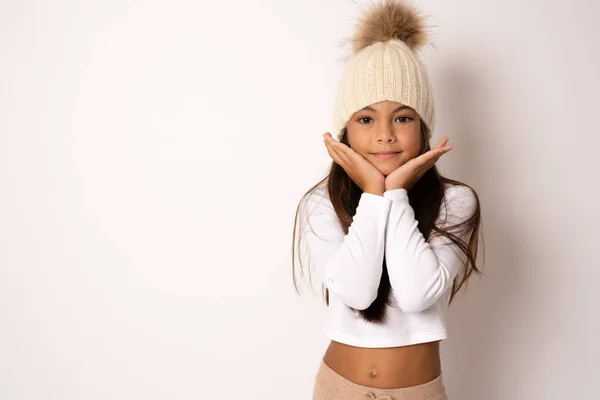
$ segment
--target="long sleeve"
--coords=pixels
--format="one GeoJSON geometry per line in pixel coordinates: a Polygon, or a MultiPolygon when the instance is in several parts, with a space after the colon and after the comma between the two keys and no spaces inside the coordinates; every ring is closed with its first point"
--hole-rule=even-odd
{"type": "MultiPolygon", "coordinates": [[[[445,236],[434,236],[427,242],[419,230],[414,211],[410,205],[407,191],[401,188],[384,192],[384,196],[392,201],[386,228],[385,258],[391,285],[399,308],[406,312],[420,312],[430,307],[450,287],[466,258],[458,246],[445,236]]],[[[445,190],[446,206],[443,201],[436,226],[448,227],[472,217],[476,207],[476,199],[471,189],[458,185],[452,185],[445,190]]],[[[465,233],[450,231],[455,235],[466,241],[465,233]]]]}
{"type": "Polygon", "coordinates": [[[367,309],[376,298],[383,268],[386,224],[392,201],[384,197],[369,193],[362,193],[358,205],[347,234],[345,234],[326,191],[319,188],[303,199],[300,210],[303,217],[302,236],[306,241],[310,255],[314,263],[314,270],[319,280],[346,305],[358,310],[367,309]]]}

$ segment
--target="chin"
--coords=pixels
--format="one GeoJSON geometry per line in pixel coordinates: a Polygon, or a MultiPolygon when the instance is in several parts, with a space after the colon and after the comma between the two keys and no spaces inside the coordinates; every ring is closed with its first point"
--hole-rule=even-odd
{"type": "Polygon", "coordinates": [[[396,169],[395,168],[391,168],[388,167],[384,168],[376,168],[386,177],[392,172],[396,169]]]}
{"type": "Polygon", "coordinates": [[[387,164],[385,165],[376,165],[376,167],[382,174],[386,176],[388,175],[396,169],[400,167],[403,163],[395,163],[392,165],[387,164]]]}

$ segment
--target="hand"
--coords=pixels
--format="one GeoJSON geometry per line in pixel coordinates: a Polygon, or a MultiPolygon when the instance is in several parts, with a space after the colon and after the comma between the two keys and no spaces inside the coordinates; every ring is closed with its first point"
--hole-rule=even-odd
{"type": "Polygon", "coordinates": [[[355,183],[365,192],[382,195],[385,187],[385,176],[371,163],[359,154],[346,145],[332,138],[331,134],[328,132],[323,134],[324,140],[328,153],[337,164],[341,166],[355,183]]]}
{"type": "Polygon", "coordinates": [[[434,165],[443,154],[453,149],[453,145],[446,145],[448,137],[444,136],[434,148],[423,154],[410,160],[390,173],[385,179],[385,191],[402,188],[408,191],[425,173],[430,168],[434,165]]]}

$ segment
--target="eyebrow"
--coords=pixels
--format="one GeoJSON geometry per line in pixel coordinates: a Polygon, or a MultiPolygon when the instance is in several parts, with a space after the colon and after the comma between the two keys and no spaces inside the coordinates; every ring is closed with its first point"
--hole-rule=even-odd
{"type": "MultiPolygon", "coordinates": [[[[412,108],[406,105],[402,105],[391,112],[394,113],[395,113],[401,110],[406,109],[413,110],[412,108]]],[[[362,108],[361,111],[363,110],[366,111],[372,111],[377,113],[377,110],[374,109],[369,106],[362,108]]]]}

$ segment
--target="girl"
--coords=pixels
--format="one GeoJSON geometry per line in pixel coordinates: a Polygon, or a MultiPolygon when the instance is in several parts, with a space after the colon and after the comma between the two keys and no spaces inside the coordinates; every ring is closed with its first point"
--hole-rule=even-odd
{"type": "MultiPolygon", "coordinates": [[[[434,105],[428,76],[415,52],[427,42],[422,16],[412,7],[397,0],[383,0],[366,12],[358,24],[347,66],[340,80],[334,109],[336,140],[328,133],[323,135],[326,149],[333,160],[329,174],[303,196],[296,211],[293,240],[296,241],[296,223],[300,215],[299,244],[305,241],[319,283],[323,285],[327,310],[326,335],[331,341],[320,363],[314,384],[313,399],[447,400],[441,370],[439,342],[447,337],[445,313],[454,296],[473,271],[482,274],[476,267],[480,213],[479,196],[466,184],[441,176],[434,163],[452,148],[445,136],[432,149],[429,143],[434,122],[434,105]]],[[[292,246],[292,268],[294,272],[294,250],[292,246]]]]}

